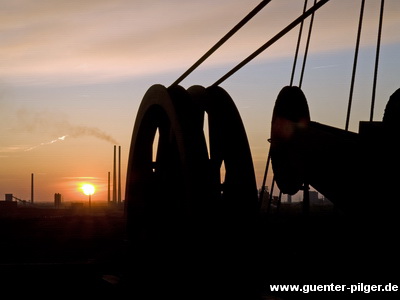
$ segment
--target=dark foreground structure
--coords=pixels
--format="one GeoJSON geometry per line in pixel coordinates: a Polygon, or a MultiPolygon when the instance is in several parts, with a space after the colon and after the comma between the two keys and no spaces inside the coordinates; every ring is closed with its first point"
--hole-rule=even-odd
{"type": "Polygon", "coordinates": [[[265,177],[271,165],[274,175],[266,212],[262,210],[265,191],[265,181],[258,195],[250,149],[243,123],[232,98],[219,84],[310,16],[329,1],[320,0],[291,23],[231,71],[209,87],[195,85],[186,89],[178,84],[226,40],[270,1],[263,1],[198,62],[169,87],[158,84],[151,86],[144,96],[136,117],[129,156],[124,210],[96,212],[25,211],[23,215],[3,216],[0,221],[2,259],[0,272],[2,287],[14,296],[20,295],[51,297],[58,295],[78,297],[147,300],[170,299],[230,299],[253,300],[328,299],[399,299],[399,291],[378,293],[320,292],[311,293],[272,291],[271,284],[362,285],[400,284],[399,264],[397,172],[400,166],[398,141],[399,91],[395,91],[387,105],[382,122],[361,122],[358,133],[312,122],[301,84],[284,87],[277,97],[272,115],[270,152],[267,159],[265,177]],[[280,193],[292,195],[300,191],[304,194],[302,204],[283,205],[280,200],[272,204],[273,188],[276,184],[280,193]],[[308,193],[311,186],[334,203],[329,208],[310,205],[308,193]],[[204,121],[207,113],[208,136],[204,131],[204,121]]]}
{"type": "MultiPolygon", "coordinates": [[[[269,284],[355,284],[359,283],[382,284],[398,282],[399,248],[393,237],[397,235],[399,206],[396,173],[400,165],[398,139],[399,91],[395,91],[387,104],[384,118],[379,122],[372,121],[376,80],[375,72],[370,121],[360,122],[359,133],[333,127],[312,121],[306,98],[301,89],[302,77],[298,86],[293,85],[299,41],[297,45],[290,85],[284,87],[277,97],[272,115],[270,147],[261,193],[257,190],[250,148],[242,120],[233,100],[220,84],[295,27],[300,24],[299,42],[304,19],[311,17],[306,50],[308,46],[315,12],[326,4],[329,0],[320,0],[308,9],[306,0],[303,13],[248,57],[210,86],[194,85],[186,89],[179,84],[185,78],[270,1],[263,1],[178,79],[170,87],[155,83],[146,92],[137,113],[132,138],[128,166],[126,190],[127,236],[130,244],[129,255],[131,270],[125,279],[126,287],[135,282],[137,289],[129,289],[135,296],[150,300],[165,297],[185,299],[259,299],[271,297],[282,299],[336,299],[353,295],[332,293],[318,294],[272,292],[269,284]],[[265,183],[270,166],[274,176],[271,186],[271,198],[275,184],[279,190],[279,200],[282,194],[292,195],[300,191],[304,193],[302,214],[270,214],[261,212],[265,183]],[[310,186],[334,203],[335,210],[310,213],[309,194],[310,186]]],[[[351,89],[354,81],[364,5],[364,0],[361,6],[351,89]]],[[[382,0],[378,30],[376,69],[378,64],[380,40],[384,4],[382,0]]],[[[379,297],[397,298],[399,294],[383,293],[379,297]]],[[[348,117],[352,100],[350,95],[348,117]]]]}
{"type": "MultiPolygon", "coordinates": [[[[384,285],[398,281],[399,247],[395,238],[398,228],[398,205],[394,172],[399,166],[395,141],[396,125],[387,120],[389,115],[398,115],[398,90],[390,97],[383,122],[361,123],[360,133],[353,133],[310,121],[306,98],[299,87],[285,87],[278,96],[272,118],[271,147],[270,156],[277,186],[287,195],[304,191],[303,209],[295,214],[290,209],[275,215],[261,212],[256,190],[248,145],[239,115],[227,93],[219,87],[204,88],[196,86],[187,89],[155,85],[149,89],[143,100],[134,129],[127,183],[127,231],[131,246],[129,250],[131,270],[125,282],[137,283],[139,288],[130,290],[147,299],[156,299],[167,295],[184,299],[259,299],[275,296],[281,299],[320,298],[322,294],[284,293],[271,293],[269,284],[353,284],[364,283],[384,285]],[[306,201],[309,184],[333,201],[334,209],[311,211],[306,201]],[[210,133],[210,159],[207,155],[202,129],[202,115],[205,110],[208,114],[210,133]],[[160,130],[156,161],[153,161],[152,148],[156,130],[160,130]],[[226,176],[221,180],[219,170],[223,160],[226,170],[226,176]],[[364,188],[376,184],[386,187],[384,191],[364,188]],[[371,162],[370,157],[380,158],[371,162]]],[[[346,294],[326,293],[323,298],[346,297],[346,294]]],[[[391,292],[378,296],[393,299],[399,294],[391,292]]]]}
{"type": "MultiPolygon", "coordinates": [[[[125,213],[121,210],[105,209],[94,211],[43,210],[18,208],[18,214],[0,217],[1,239],[0,278],[2,291],[16,297],[36,297],[53,299],[60,296],[81,297],[109,297],[115,299],[157,299],[173,297],[179,299],[319,299],[356,299],[348,293],[319,293],[271,292],[269,284],[379,284],[398,283],[398,243],[392,221],[375,218],[367,220],[353,219],[331,206],[311,206],[308,215],[303,214],[302,203],[282,204],[278,212],[273,205],[269,214],[259,214],[246,229],[216,223],[207,235],[202,231],[190,231],[187,223],[185,236],[153,237],[152,241],[143,238],[140,244],[131,242],[127,233],[125,213]]],[[[362,299],[396,299],[398,293],[362,294],[362,299]]]]}
{"type": "Polygon", "coordinates": [[[119,209],[103,207],[95,207],[89,210],[81,208],[75,209],[62,209],[37,207],[21,207],[11,210],[0,209],[0,282],[1,290],[13,297],[25,296],[29,297],[38,296],[46,298],[53,298],[67,295],[77,297],[84,295],[93,296],[108,292],[119,274],[126,255],[125,249],[126,237],[126,225],[123,210],[119,209]]]}

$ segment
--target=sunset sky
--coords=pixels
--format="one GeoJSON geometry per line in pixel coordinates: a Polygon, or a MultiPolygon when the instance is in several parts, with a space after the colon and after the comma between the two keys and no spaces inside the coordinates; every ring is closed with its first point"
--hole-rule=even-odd
{"type": "MultiPolygon", "coordinates": [[[[112,171],[113,145],[120,145],[122,150],[122,187],[124,191],[128,153],[137,109],[147,89],[154,84],[170,85],[201,56],[258,4],[259,0],[100,0],[0,0],[0,200],[4,200],[4,194],[11,193],[20,199],[30,200],[30,174],[35,173],[35,201],[54,201],[54,193],[61,193],[64,201],[84,201],[88,198],[78,189],[81,183],[91,183],[97,187],[91,201],[105,201],[107,197],[107,175],[112,171]]],[[[344,129],[361,0],[331,0],[316,13],[302,89],[308,100],[312,120],[344,129]]],[[[268,151],[271,116],[276,97],[280,90],[289,83],[298,31],[297,27],[292,31],[220,85],[232,96],[240,112],[249,138],[257,180],[260,187],[268,151]]],[[[273,0],[260,13],[203,64],[180,84],[186,88],[194,84],[209,86],[301,14],[304,2],[300,0],[273,0]]],[[[351,131],[358,132],[358,121],[369,119],[380,0],[367,0],[365,10],[350,126],[351,131]]],[[[386,0],[374,120],[381,121],[388,97],[400,87],[400,0],[386,0]]],[[[304,53],[304,42],[300,51],[304,53]]]]}

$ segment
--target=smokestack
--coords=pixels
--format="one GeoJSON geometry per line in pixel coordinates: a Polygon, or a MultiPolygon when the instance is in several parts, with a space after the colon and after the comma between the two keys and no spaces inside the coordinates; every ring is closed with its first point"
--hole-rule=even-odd
{"type": "Polygon", "coordinates": [[[110,172],[108,172],[108,203],[109,205],[111,200],[110,185],[110,172]]]}
{"type": "Polygon", "coordinates": [[[34,199],[34,175],[32,172],[31,177],[31,202],[33,205],[34,199]]]}
{"type": "Polygon", "coordinates": [[[114,150],[113,167],[113,198],[112,200],[115,205],[116,202],[117,193],[116,188],[117,188],[116,181],[116,145],[114,145],[114,150]]]}
{"type": "Polygon", "coordinates": [[[118,163],[118,204],[121,204],[121,146],[119,146],[118,163]]]}

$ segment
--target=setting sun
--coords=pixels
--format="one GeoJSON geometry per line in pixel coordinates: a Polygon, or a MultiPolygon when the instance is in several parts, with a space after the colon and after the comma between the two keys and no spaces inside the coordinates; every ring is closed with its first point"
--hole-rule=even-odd
{"type": "Polygon", "coordinates": [[[84,194],[87,195],[93,195],[95,191],[95,189],[94,185],[90,184],[83,184],[81,188],[82,189],[84,194]]]}

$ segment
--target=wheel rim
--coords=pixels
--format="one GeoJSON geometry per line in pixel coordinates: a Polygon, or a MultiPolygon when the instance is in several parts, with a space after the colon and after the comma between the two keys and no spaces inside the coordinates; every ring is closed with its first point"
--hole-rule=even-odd
{"type": "Polygon", "coordinates": [[[296,133],[306,127],[310,121],[310,116],[307,101],[303,93],[300,88],[293,86],[287,86],[282,89],[278,95],[275,105],[272,118],[271,135],[271,160],[274,177],[279,189],[282,193],[292,195],[299,191],[304,183],[305,179],[305,168],[304,161],[294,149],[293,143],[296,143],[296,133]]]}
{"type": "Polygon", "coordinates": [[[201,211],[197,209],[207,195],[207,167],[208,161],[206,147],[201,127],[201,113],[183,88],[179,86],[167,88],[161,85],[153,85],[146,93],[139,108],[132,136],[131,147],[129,156],[126,193],[126,208],[128,224],[128,231],[131,238],[160,239],[171,239],[171,235],[177,235],[177,239],[181,238],[182,230],[189,227],[185,224],[201,211]],[[158,138],[157,154],[153,156],[153,145],[155,141],[157,130],[158,138]],[[205,188],[199,190],[200,186],[205,188]]]}
{"type": "Polygon", "coordinates": [[[213,192],[214,197],[220,202],[221,207],[220,209],[230,214],[238,221],[242,219],[254,218],[255,214],[258,209],[257,189],[254,170],[251,153],[244,126],[239,113],[232,99],[226,91],[220,87],[214,86],[206,88],[199,86],[192,86],[187,90],[208,116],[209,142],[209,148],[210,164],[213,192]],[[223,163],[225,167],[225,176],[221,179],[220,174],[220,170],[223,163]],[[223,182],[223,186],[221,190],[221,182],[223,182]]]}

